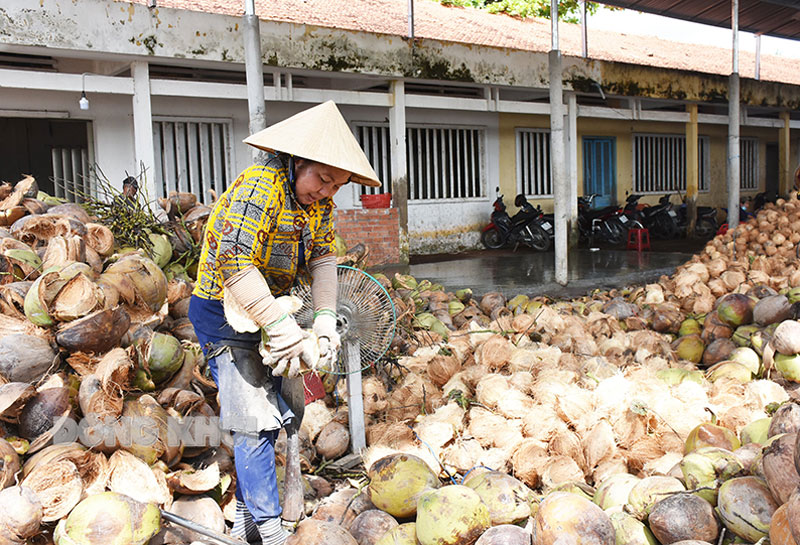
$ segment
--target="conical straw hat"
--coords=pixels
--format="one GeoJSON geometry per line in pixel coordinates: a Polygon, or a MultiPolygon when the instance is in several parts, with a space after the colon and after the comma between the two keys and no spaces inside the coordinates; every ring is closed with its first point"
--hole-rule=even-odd
{"type": "Polygon", "coordinates": [[[364,185],[378,187],[381,183],[356,139],[333,101],[327,101],[264,129],[246,138],[244,142],[257,148],[270,152],[281,152],[340,168],[352,173],[351,180],[364,185]]]}

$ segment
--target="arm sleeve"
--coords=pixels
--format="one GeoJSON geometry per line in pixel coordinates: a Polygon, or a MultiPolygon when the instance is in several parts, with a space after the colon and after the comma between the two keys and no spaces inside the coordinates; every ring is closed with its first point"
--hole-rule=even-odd
{"type": "Polygon", "coordinates": [[[326,199],[327,202],[322,203],[319,213],[319,223],[315,231],[314,238],[314,243],[309,262],[320,257],[335,253],[334,207],[333,199],[326,199]]]}
{"type": "Polygon", "coordinates": [[[337,276],[336,259],[333,253],[325,256],[317,258],[309,262],[308,268],[312,278],[311,283],[311,290],[312,300],[315,312],[324,309],[336,310],[338,282],[337,276]]]}
{"type": "Polygon", "coordinates": [[[275,228],[279,211],[283,205],[281,193],[276,186],[277,182],[273,172],[269,169],[262,167],[244,176],[230,196],[224,221],[220,231],[219,247],[217,253],[217,269],[225,280],[253,264],[253,256],[267,236],[275,228]]]}

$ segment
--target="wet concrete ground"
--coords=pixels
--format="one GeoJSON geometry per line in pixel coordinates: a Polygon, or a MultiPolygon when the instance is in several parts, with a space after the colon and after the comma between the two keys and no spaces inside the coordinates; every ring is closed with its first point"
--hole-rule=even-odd
{"type": "MultiPolygon", "coordinates": [[[[449,255],[427,256],[412,256],[408,272],[416,278],[442,284],[449,291],[470,287],[476,296],[491,291],[500,291],[509,297],[519,294],[531,296],[546,295],[555,298],[582,296],[597,288],[608,289],[654,282],[662,275],[671,275],[677,266],[687,261],[705,245],[702,241],[677,240],[654,243],[652,251],[638,251],[602,248],[596,252],[583,247],[571,250],[568,259],[568,286],[561,286],[554,281],[554,252],[535,252],[527,249],[511,250],[488,250],[449,255]]],[[[383,272],[392,274],[400,269],[395,268],[383,272]]]]}

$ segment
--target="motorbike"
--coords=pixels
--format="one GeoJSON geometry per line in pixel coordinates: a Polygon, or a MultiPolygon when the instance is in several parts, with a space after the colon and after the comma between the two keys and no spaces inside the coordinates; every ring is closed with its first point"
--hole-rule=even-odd
{"type": "MultiPolygon", "coordinates": [[[[698,206],[694,234],[698,238],[709,238],[715,235],[719,227],[717,220],[717,208],[706,206],[698,206]]],[[[677,222],[679,231],[685,235],[688,229],[688,207],[682,195],[681,194],[682,203],[677,209],[677,222]]]]}
{"type": "Polygon", "coordinates": [[[648,229],[652,238],[657,239],[665,240],[677,238],[679,231],[677,219],[678,213],[672,209],[672,205],[669,201],[669,195],[662,197],[657,205],[649,206],[640,206],[638,201],[642,198],[642,194],[629,194],[626,199],[626,204],[624,208],[624,213],[630,222],[636,221],[644,227],[648,229]]]}
{"type": "Polygon", "coordinates": [[[612,245],[621,245],[626,239],[629,220],[616,205],[597,209],[592,209],[593,201],[599,194],[578,197],[578,223],[580,240],[591,242],[605,242],[612,245]]]}
{"type": "Polygon", "coordinates": [[[540,207],[534,208],[521,193],[515,199],[515,204],[520,210],[513,216],[509,216],[503,200],[504,196],[498,191],[498,195],[493,204],[493,210],[490,223],[481,232],[481,242],[488,249],[498,249],[513,244],[515,251],[519,244],[524,244],[537,251],[546,251],[550,246],[554,237],[552,222],[545,220],[540,207]]]}

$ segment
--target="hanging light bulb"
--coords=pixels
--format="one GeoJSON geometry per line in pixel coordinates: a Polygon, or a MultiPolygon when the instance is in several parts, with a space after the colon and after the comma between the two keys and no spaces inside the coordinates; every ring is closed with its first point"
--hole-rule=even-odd
{"type": "Polygon", "coordinates": [[[82,76],[82,89],[81,96],[79,100],[79,108],[82,110],[89,110],[89,101],[86,96],[85,89],[85,78],[86,72],[82,76]]]}

